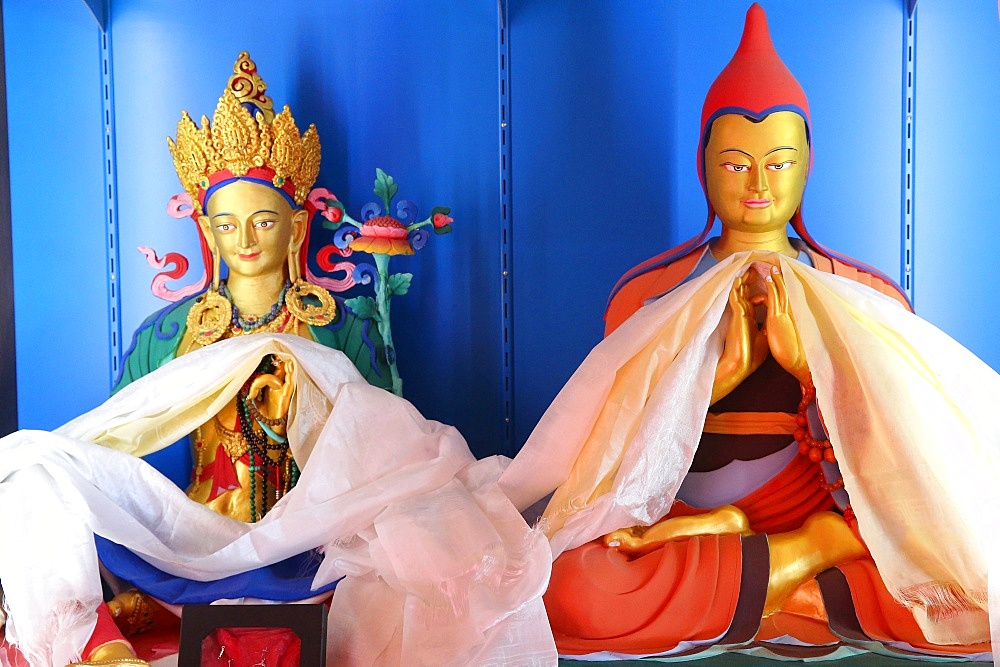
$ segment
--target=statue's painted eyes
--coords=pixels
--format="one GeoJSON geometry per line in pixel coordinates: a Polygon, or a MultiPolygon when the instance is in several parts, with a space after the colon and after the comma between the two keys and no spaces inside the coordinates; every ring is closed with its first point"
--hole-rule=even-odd
{"type": "Polygon", "coordinates": [[[236,225],[229,223],[223,223],[216,226],[216,230],[221,233],[228,233],[236,230],[236,225]]]}
{"type": "Polygon", "coordinates": [[[257,229],[268,229],[276,225],[276,220],[258,220],[253,223],[253,226],[257,229]]]}
{"type": "Polygon", "coordinates": [[[783,162],[775,164],[768,164],[766,169],[773,171],[777,171],[781,170],[788,169],[796,162],[792,160],[788,160],[783,162]]]}
{"type": "Polygon", "coordinates": [[[731,172],[740,173],[746,172],[750,170],[750,165],[730,163],[731,162],[727,162],[723,164],[723,165],[726,170],[731,172]]]}

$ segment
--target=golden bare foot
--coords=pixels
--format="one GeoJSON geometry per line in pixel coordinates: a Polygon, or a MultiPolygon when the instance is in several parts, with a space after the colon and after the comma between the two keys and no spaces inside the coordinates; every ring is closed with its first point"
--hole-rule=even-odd
{"type": "Polygon", "coordinates": [[[770,572],[763,616],[767,617],[777,611],[799,586],[826,569],[864,556],[868,552],[841,515],[831,512],[819,512],[809,517],[802,527],[794,531],[768,536],[770,555],[770,572]]]}
{"type": "Polygon", "coordinates": [[[726,505],[703,514],[665,519],[647,528],[635,527],[615,531],[605,536],[604,541],[606,545],[635,556],[651,552],[668,542],[700,535],[712,535],[731,534],[752,535],[748,521],[744,513],[733,505],[726,505]]]}
{"type": "Polygon", "coordinates": [[[146,631],[152,628],[155,622],[155,610],[159,605],[147,595],[136,590],[129,590],[115,596],[107,605],[112,617],[124,636],[129,637],[146,631]]]}
{"type": "Polygon", "coordinates": [[[138,658],[129,644],[124,641],[112,641],[100,646],[91,653],[86,661],[71,664],[69,667],[124,666],[140,666],[149,667],[149,663],[138,658]]]}

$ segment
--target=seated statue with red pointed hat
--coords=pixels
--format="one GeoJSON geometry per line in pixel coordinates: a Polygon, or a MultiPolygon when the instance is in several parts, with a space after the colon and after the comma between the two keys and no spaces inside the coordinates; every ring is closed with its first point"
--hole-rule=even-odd
{"type": "MultiPolygon", "coordinates": [[[[701,236],[629,270],[614,288],[606,314],[607,334],[559,395],[501,481],[518,506],[546,501],[541,521],[556,555],[546,605],[560,655],[601,659],[641,656],[688,658],[730,649],[786,659],[836,658],[869,650],[909,657],[990,659],[984,569],[977,541],[983,532],[957,521],[975,522],[984,500],[973,498],[943,518],[928,510],[944,496],[941,479],[927,480],[942,445],[914,426],[922,409],[950,414],[958,432],[976,406],[954,416],[962,383],[942,394],[936,377],[915,369],[948,366],[954,341],[917,345],[929,326],[914,316],[902,291],[877,271],[824,249],[806,232],[800,208],[810,164],[810,119],[806,96],[771,45],[764,10],[753,4],[737,52],[709,90],[704,106],[698,168],[709,202],[708,224],[701,236]],[[905,413],[893,403],[922,383],[928,394],[905,413]],[[716,215],[722,222],[721,236],[706,240],[716,215]]],[[[967,455],[955,453],[968,475],[982,463],[972,444],[967,455]]],[[[997,375],[977,360],[968,362],[989,386],[1000,386],[997,375]]],[[[999,445],[995,435],[980,432],[971,441],[999,445]]]]}

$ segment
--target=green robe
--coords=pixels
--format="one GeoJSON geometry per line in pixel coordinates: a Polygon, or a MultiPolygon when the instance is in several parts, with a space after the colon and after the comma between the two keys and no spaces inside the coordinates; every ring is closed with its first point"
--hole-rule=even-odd
{"type": "MultiPolygon", "coordinates": [[[[114,388],[115,393],[133,381],[148,374],[175,358],[186,328],[186,321],[189,310],[200,295],[195,295],[170,305],[148,317],[136,331],[131,346],[125,355],[119,378],[114,388]]],[[[391,376],[385,357],[385,351],[382,340],[377,328],[372,321],[359,319],[345,306],[342,300],[337,299],[337,315],[334,321],[325,326],[309,326],[310,333],[315,341],[331,348],[343,351],[370,384],[387,389],[391,388],[391,376]]]]}

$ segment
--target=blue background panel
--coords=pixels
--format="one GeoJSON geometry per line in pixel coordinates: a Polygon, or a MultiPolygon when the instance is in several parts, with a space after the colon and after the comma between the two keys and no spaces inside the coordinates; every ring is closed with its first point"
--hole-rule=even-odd
{"type": "Polygon", "coordinates": [[[946,0],[919,0],[917,11],[917,96],[915,138],[915,304],[918,313],[957,339],[994,368],[1000,368],[1000,348],[997,344],[998,304],[996,272],[997,258],[997,196],[992,162],[1000,152],[1000,134],[997,130],[997,118],[1000,107],[1000,23],[995,2],[963,3],[961,9],[946,0]]]}
{"type": "Polygon", "coordinates": [[[18,421],[21,428],[52,429],[100,403],[107,397],[109,336],[103,169],[100,30],[85,3],[75,2],[4,2],[3,11],[8,105],[17,364],[18,421]]]}
{"type": "MultiPolygon", "coordinates": [[[[696,170],[700,112],[706,91],[738,47],[748,2],[736,0],[707,3],[673,2],[646,3],[566,0],[541,3],[513,0],[511,4],[511,48],[514,218],[516,438],[521,444],[555,394],[603,333],[603,312],[608,294],[618,277],[632,266],[700,232],[707,208],[696,170]]],[[[897,0],[809,3],[776,0],[765,3],[775,47],[807,92],[811,106],[816,155],[803,209],[810,232],[821,242],[879,268],[898,279],[900,238],[900,141],[902,6],[897,0]]]]}

